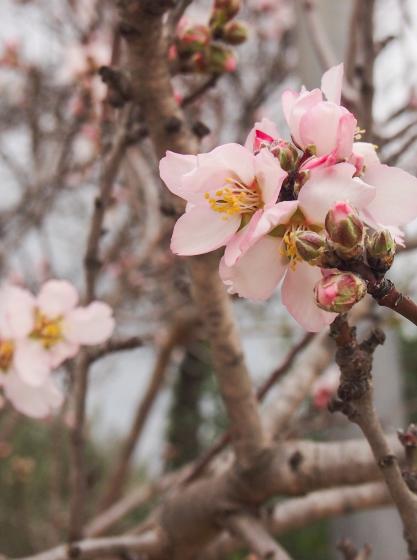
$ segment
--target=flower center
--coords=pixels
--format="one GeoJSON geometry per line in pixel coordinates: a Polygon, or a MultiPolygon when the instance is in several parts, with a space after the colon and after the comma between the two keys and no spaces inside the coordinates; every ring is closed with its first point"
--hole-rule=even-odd
{"type": "Polygon", "coordinates": [[[0,368],[3,372],[7,372],[10,366],[13,357],[14,349],[14,343],[10,340],[0,340],[0,368]]]}
{"type": "Polygon", "coordinates": [[[31,335],[31,337],[40,341],[46,349],[48,349],[58,343],[63,339],[62,332],[62,318],[58,317],[54,319],[47,317],[38,310],[35,310],[35,325],[31,335]]]}
{"type": "Polygon", "coordinates": [[[227,178],[226,183],[223,188],[216,191],[213,197],[206,191],[205,196],[212,210],[221,213],[228,215],[254,213],[264,205],[256,183],[253,183],[249,188],[235,179],[227,178]]]}
{"type": "Polygon", "coordinates": [[[296,246],[296,233],[299,231],[304,231],[306,228],[302,226],[290,225],[286,231],[283,237],[283,242],[280,251],[281,255],[286,257],[290,260],[289,265],[291,270],[295,270],[297,263],[303,260],[299,255],[296,246]]]}

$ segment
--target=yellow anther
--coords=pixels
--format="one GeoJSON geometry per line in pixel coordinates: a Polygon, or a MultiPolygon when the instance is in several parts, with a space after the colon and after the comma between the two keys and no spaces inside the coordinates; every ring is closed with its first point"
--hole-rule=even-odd
{"type": "Polygon", "coordinates": [[[297,251],[296,246],[296,232],[305,229],[302,227],[290,226],[285,233],[283,237],[283,242],[281,246],[280,253],[289,259],[289,263],[290,269],[294,271],[298,262],[302,260],[297,251]]]}
{"type": "Polygon", "coordinates": [[[364,129],[362,129],[358,127],[357,126],[355,132],[354,137],[355,140],[360,140],[365,133],[367,131],[364,129]]]}
{"type": "Polygon", "coordinates": [[[214,196],[207,192],[204,195],[212,210],[217,212],[226,214],[228,216],[239,214],[252,214],[258,210],[263,204],[259,191],[256,184],[249,187],[244,185],[235,179],[230,178],[226,178],[224,187],[215,191],[214,196]]]}
{"type": "Polygon", "coordinates": [[[63,339],[62,330],[62,318],[60,317],[53,319],[48,318],[38,310],[35,311],[35,326],[30,336],[40,341],[43,345],[47,349],[55,345],[63,339]]]}
{"type": "Polygon", "coordinates": [[[10,366],[13,357],[14,349],[14,343],[10,340],[0,340],[0,368],[3,372],[7,372],[10,366]]]}

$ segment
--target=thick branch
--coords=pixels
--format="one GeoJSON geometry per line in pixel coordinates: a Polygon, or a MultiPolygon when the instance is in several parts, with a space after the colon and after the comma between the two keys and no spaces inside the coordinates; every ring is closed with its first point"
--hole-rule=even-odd
{"type": "MultiPolygon", "coordinates": [[[[234,445],[238,459],[242,464],[248,464],[263,446],[263,435],[260,417],[250,378],[245,365],[239,339],[232,315],[230,302],[218,274],[218,257],[212,254],[192,258],[189,263],[189,268],[192,279],[195,299],[199,314],[207,328],[208,339],[212,346],[214,367],[222,396],[228,412],[234,445]]],[[[142,107],[157,156],[162,157],[167,149],[182,153],[196,153],[198,148],[196,140],[185,121],[185,117],[174,98],[167,59],[167,47],[164,34],[161,12],[149,11],[146,6],[132,0],[119,1],[121,20],[121,30],[127,43],[128,63],[132,79],[133,96],[142,107]]]]}
{"type": "Polygon", "coordinates": [[[377,464],[381,470],[388,488],[402,520],[406,539],[409,545],[410,556],[417,559],[417,498],[408,488],[402,476],[398,461],[387,441],[373,403],[372,372],[373,353],[378,344],[384,343],[384,335],[379,331],[374,331],[368,339],[358,344],[354,328],[349,327],[345,317],[341,314],[332,325],[332,334],[338,347],[336,359],[341,371],[341,382],[338,392],[338,396],[333,405],[334,410],[341,410],[350,420],[358,425],[364,434],[372,450],[377,464]]]}

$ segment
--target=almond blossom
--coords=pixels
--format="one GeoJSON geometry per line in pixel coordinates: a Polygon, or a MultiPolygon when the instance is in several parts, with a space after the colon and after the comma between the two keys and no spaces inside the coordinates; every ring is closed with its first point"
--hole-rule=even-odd
{"type": "Polygon", "coordinates": [[[340,159],[348,158],[352,151],[352,146],[356,130],[357,122],[353,114],[340,105],[343,74],[343,65],[341,64],[330,69],[322,76],[321,89],[316,88],[310,92],[303,87],[300,93],[287,89],[282,96],[283,111],[293,139],[296,145],[303,150],[310,149],[318,156],[332,155],[340,159]]]}
{"type": "MultiPolygon", "coordinates": [[[[350,200],[356,208],[365,208],[375,195],[375,188],[353,177],[355,170],[353,165],[346,163],[340,163],[334,166],[314,169],[310,173],[310,178],[301,189],[297,200],[280,202],[264,214],[251,238],[251,244],[241,245],[232,255],[231,246],[226,248],[225,254],[220,264],[220,276],[228,287],[229,292],[254,300],[264,300],[270,297],[282,279],[284,280],[281,292],[283,303],[296,320],[308,331],[318,331],[334,320],[334,314],[318,309],[314,295],[314,286],[322,277],[320,269],[303,261],[296,248],[296,238],[298,232],[309,230],[322,231],[328,209],[339,200],[350,200]]],[[[235,238],[234,245],[238,245],[235,238]]]]}
{"type": "MultiPolygon", "coordinates": [[[[288,91],[283,94],[283,108],[294,144],[282,140],[274,123],[265,118],[254,125],[243,147],[237,144],[228,144],[197,156],[167,153],[160,166],[161,177],[172,192],[187,201],[186,213],[175,224],[171,245],[173,252],[180,255],[194,255],[226,247],[220,263],[220,275],[230,292],[254,300],[267,300],[282,280],[282,302],[294,318],[308,331],[318,331],[333,321],[337,308],[321,309],[316,302],[317,286],[330,271],[320,269],[320,259],[311,259],[299,252],[312,251],[321,238],[342,258],[350,258],[353,248],[347,254],[330,239],[326,217],[331,208],[348,208],[357,215],[357,222],[367,229],[388,232],[400,244],[403,238],[401,228],[417,216],[417,179],[401,169],[381,164],[373,144],[355,141],[356,119],[346,108],[340,106],[343,66],[339,65],[323,74],[321,89],[298,93],[288,91]]],[[[363,235],[359,235],[355,254],[364,256],[363,235]]]]}
{"type": "Polygon", "coordinates": [[[78,307],[78,295],[75,289],[69,282],[58,280],[50,280],[43,285],[37,297],[26,290],[15,286],[7,285],[0,288],[0,384],[6,397],[12,402],[16,409],[31,416],[38,417],[46,415],[54,408],[60,405],[62,399],[59,391],[50,375],[52,370],[77,353],[81,345],[97,345],[108,339],[115,327],[111,309],[107,304],[96,301],[85,307],[78,307]]]}
{"type": "Polygon", "coordinates": [[[242,145],[231,143],[219,147],[206,154],[200,154],[196,156],[183,155],[170,152],[160,161],[160,174],[170,191],[188,201],[186,211],[177,222],[174,228],[171,244],[172,251],[179,255],[197,255],[217,249],[229,242],[241,226],[246,226],[246,232],[250,231],[268,209],[277,202],[281,186],[287,174],[273,155],[266,148],[255,155],[242,145]]]}
{"type": "Polygon", "coordinates": [[[25,348],[25,342],[33,328],[32,297],[26,290],[13,286],[6,286],[1,289],[0,302],[0,386],[3,390],[6,397],[18,411],[29,416],[37,418],[46,416],[56,408],[61,406],[63,398],[61,393],[55,383],[50,377],[46,377],[50,372],[49,364],[43,360],[42,354],[38,352],[36,348],[32,348],[34,362],[31,371],[43,379],[41,383],[35,386],[25,381],[29,377],[26,367],[27,352],[25,348]]]}

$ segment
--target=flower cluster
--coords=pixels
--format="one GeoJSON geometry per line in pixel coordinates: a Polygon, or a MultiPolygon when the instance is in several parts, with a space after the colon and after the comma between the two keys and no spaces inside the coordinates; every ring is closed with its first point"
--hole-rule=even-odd
{"type": "Polygon", "coordinates": [[[401,227],[417,217],[417,179],[397,168],[381,164],[374,145],[358,141],[357,122],[353,114],[340,105],[343,74],[343,65],[332,68],[323,75],[320,89],[283,92],[282,101],[283,111],[291,133],[291,142],[281,139],[275,124],[265,118],[254,126],[244,146],[234,143],[223,145],[207,153],[194,156],[168,152],[159,165],[161,177],[171,191],[187,201],[186,211],[175,224],[171,245],[172,251],[179,255],[198,255],[226,246],[220,265],[220,275],[230,292],[255,300],[266,300],[282,280],[281,300],[292,315],[308,331],[318,331],[334,320],[335,314],[347,310],[366,293],[366,284],[361,278],[341,265],[358,259],[382,272],[389,268],[395,251],[395,243],[403,243],[401,227]]]}
{"type": "Polygon", "coordinates": [[[44,284],[36,297],[26,290],[12,285],[6,285],[0,289],[0,385],[5,395],[18,411],[30,416],[39,418],[47,415],[62,403],[62,396],[51,375],[52,370],[62,364],[66,359],[74,357],[82,345],[93,345],[101,343],[109,338],[115,328],[111,309],[107,304],[96,301],[85,307],[78,306],[78,295],[74,287],[66,281],[50,280],[44,284]]]}
{"type": "Polygon", "coordinates": [[[234,51],[226,45],[238,45],[247,40],[247,29],[244,24],[234,19],[240,8],[241,0],[215,0],[208,25],[191,23],[187,18],[182,18],[177,27],[175,40],[169,51],[169,57],[171,61],[176,63],[181,72],[193,72],[213,74],[221,74],[227,72],[233,72],[236,68],[236,60],[234,51]]]}

